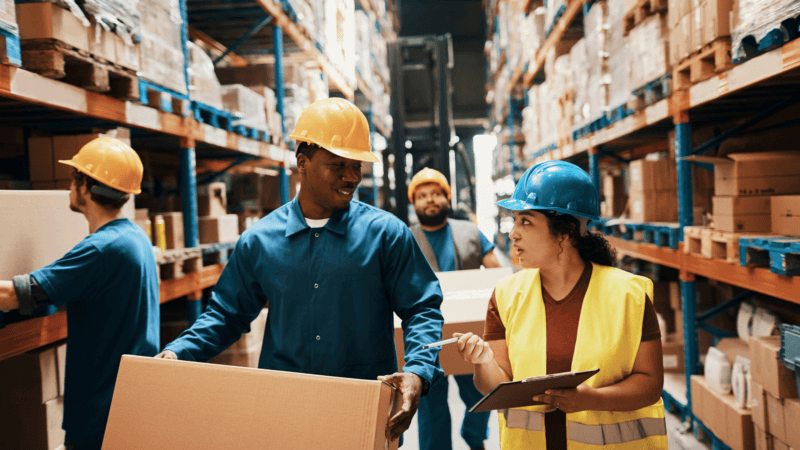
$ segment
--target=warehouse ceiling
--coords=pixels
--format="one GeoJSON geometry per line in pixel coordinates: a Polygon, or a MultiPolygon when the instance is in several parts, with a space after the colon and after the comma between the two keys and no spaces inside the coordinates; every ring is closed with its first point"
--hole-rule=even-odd
{"type": "MultiPolygon", "coordinates": [[[[454,65],[451,74],[453,90],[453,113],[457,124],[467,122],[463,119],[487,118],[487,109],[485,101],[486,65],[484,54],[485,32],[485,17],[481,0],[400,0],[400,6],[401,37],[451,34],[453,39],[454,65]]],[[[407,101],[406,108],[408,121],[421,120],[430,116],[429,112],[432,107],[430,91],[430,82],[421,72],[407,76],[404,86],[407,101]]]]}

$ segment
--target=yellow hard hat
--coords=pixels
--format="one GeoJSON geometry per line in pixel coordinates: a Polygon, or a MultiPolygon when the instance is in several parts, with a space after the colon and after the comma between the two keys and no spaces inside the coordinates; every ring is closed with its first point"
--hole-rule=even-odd
{"type": "Polygon", "coordinates": [[[414,194],[416,190],[420,185],[430,183],[436,183],[443,189],[447,197],[448,201],[451,199],[451,189],[444,175],[438,171],[430,168],[424,168],[413,177],[409,185],[408,192],[408,197],[410,202],[414,203],[414,194]]]}
{"type": "Polygon", "coordinates": [[[297,120],[295,129],[289,137],[294,140],[318,145],[336,155],[349,159],[371,162],[379,161],[376,155],[371,152],[369,127],[366,117],[355,105],[346,100],[339,98],[329,98],[315,102],[304,109],[297,120]]]}
{"type": "Polygon", "coordinates": [[[141,183],[143,176],[143,165],[137,153],[129,146],[120,140],[109,137],[99,137],[84,145],[71,160],[61,160],[57,162],[71,166],[88,176],[114,189],[131,194],[141,194],[141,183]]]}

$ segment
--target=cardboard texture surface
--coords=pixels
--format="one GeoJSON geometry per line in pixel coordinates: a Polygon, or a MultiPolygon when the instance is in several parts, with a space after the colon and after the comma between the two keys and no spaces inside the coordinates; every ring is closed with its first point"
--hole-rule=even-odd
{"type": "Polygon", "coordinates": [[[685,373],[685,362],[683,337],[671,335],[667,338],[666,342],[662,342],[663,366],[665,372],[674,373],[685,373]]]}
{"type": "Polygon", "coordinates": [[[786,441],[786,424],[784,418],[784,400],[776,397],[769,393],[766,393],[767,415],[769,423],[768,428],[771,435],[784,442],[786,441]]]}
{"type": "Polygon", "coordinates": [[[754,430],[755,440],[755,450],[772,450],[772,445],[771,436],[764,430],[758,426],[755,426],[754,430]]]}
{"type": "Polygon", "coordinates": [[[217,217],[199,217],[198,221],[199,231],[199,239],[201,244],[214,243],[226,243],[237,242],[239,235],[238,216],[235,214],[227,214],[217,217]]]}
{"type": "Polygon", "coordinates": [[[64,380],[66,356],[66,344],[59,344],[45,347],[1,361],[0,362],[0,403],[42,404],[62,396],[64,392],[64,380]]]}
{"type": "Polygon", "coordinates": [[[788,194],[800,194],[800,152],[767,152],[765,153],[744,153],[732,154],[727,157],[693,156],[685,158],[689,160],[710,163],[715,165],[715,196],[742,196],[788,194]]]}
{"type": "Polygon", "coordinates": [[[4,258],[0,258],[0,279],[9,280],[14,276],[29,273],[53,262],[60,258],[89,234],[89,226],[84,216],[69,209],[69,191],[0,191],[0,209],[6,217],[11,217],[15,219],[0,221],[0,234],[3,240],[4,258]]]}
{"type": "Polygon", "coordinates": [[[771,208],[770,196],[739,197],[735,196],[714,196],[713,204],[714,228],[722,231],[739,232],[769,232],[771,228],[770,212],[771,208]]]}
{"type": "Polygon", "coordinates": [[[800,235],[800,196],[773,196],[771,199],[772,210],[771,211],[771,224],[773,233],[794,236],[800,235]]]}
{"type": "Polygon", "coordinates": [[[395,388],[378,381],[349,379],[180,361],[169,361],[125,355],[122,359],[102,450],[126,449],[171,450],[179,448],[223,448],[231,450],[262,448],[307,449],[320,448],[339,450],[362,449],[396,449],[398,442],[385,442],[385,427],[392,411],[395,388]]]}
{"type": "Polygon", "coordinates": [[[2,450],[55,450],[64,443],[65,433],[61,428],[63,420],[63,398],[59,397],[42,404],[13,405],[5,403],[0,413],[0,432],[2,436],[2,450]]]}
{"type": "Polygon", "coordinates": [[[786,443],[793,449],[800,449],[800,426],[797,425],[800,424],[800,399],[796,398],[788,398],[784,400],[784,419],[786,424],[792,424],[786,427],[786,443]]]}
{"type": "Polygon", "coordinates": [[[769,422],[767,416],[767,405],[766,394],[762,386],[754,380],[751,384],[753,392],[752,397],[754,404],[751,409],[752,410],[753,420],[754,424],[764,430],[769,430],[769,422]]]}
{"type": "Polygon", "coordinates": [[[784,364],[777,359],[780,348],[780,336],[768,336],[766,337],[751,337],[749,341],[751,352],[751,367],[753,380],[762,385],[765,391],[779,398],[793,398],[798,396],[797,384],[794,372],[789,370],[784,364]]]}
{"type": "MultiPolygon", "coordinates": [[[[444,297],[441,308],[444,321],[442,339],[451,338],[454,332],[470,332],[483,337],[486,313],[491,295],[497,282],[501,279],[512,275],[513,271],[509,268],[497,268],[481,270],[467,270],[451,272],[436,272],[444,297]]],[[[440,347],[439,360],[446,375],[473,374],[473,365],[464,361],[458,353],[455,344],[440,347]]],[[[398,365],[401,369],[404,364],[404,355],[403,336],[400,319],[395,314],[394,318],[395,332],[395,344],[398,355],[398,365]]]]}

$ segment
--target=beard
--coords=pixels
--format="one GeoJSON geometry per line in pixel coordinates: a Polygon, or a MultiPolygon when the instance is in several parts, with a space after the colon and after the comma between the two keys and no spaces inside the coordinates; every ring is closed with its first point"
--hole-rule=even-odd
{"type": "Polygon", "coordinates": [[[427,215],[424,213],[424,209],[421,211],[416,211],[418,219],[421,225],[425,226],[434,227],[443,224],[447,218],[450,209],[448,204],[443,207],[436,213],[432,215],[427,215]]]}

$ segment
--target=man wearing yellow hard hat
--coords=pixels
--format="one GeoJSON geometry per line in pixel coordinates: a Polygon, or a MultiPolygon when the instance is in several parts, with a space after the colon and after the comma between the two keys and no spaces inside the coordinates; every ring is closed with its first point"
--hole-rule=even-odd
{"type": "Polygon", "coordinates": [[[126,144],[114,138],[100,137],[86,144],[71,160],[58,162],[74,167],[69,208],[86,216],[91,233],[59,260],[30,274],[15,276],[12,281],[0,281],[0,310],[19,309],[20,313],[29,315],[34,308],[45,305],[66,305],[68,328],[63,427],[66,432],[66,448],[72,450],[100,450],[109,413],[120,360],[123,354],[153,356],[158,352],[160,319],[158,271],[150,240],[140,227],[121,215],[121,208],[130,198],[130,194],[139,194],[143,171],[142,163],[135,151],[126,144]]]}
{"type": "MultiPolygon", "coordinates": [[[[477,269],[482,265],[487,268],[502,267],[493,252],[494,246],[472,222],[448,218],[451,195],[451,187],[443,174],[431,168],[424,168],[413,177],[408,188],[408,197],[415,210],[419,223],[411,226],[411,231],[430,265],[437,272],[477,269]]],[[[448,381],[445,376],[433,382],[426,397],[421,400],[419,408],[419,432],[420,450],[447,450],[452,448],[451,432],[440,432],[451,429],[451,420],[448,405],[448,381]]],[[[488,422],[490,416],[489,412],[474,413],[466,412],[461,429],[461,435],[471,449],[481,449],[488,436],[488,422]]],[[[468,408],[478,402],[483,396],[474,385],[472,374],[454,376],[461,398],[468,408]]]]}
{"type": "Polygon", "coordinates": [[[302,185],[295,199],[254,224],[242,234],[214,290],[205,313],[158,357],[206,362],[236,341],[269,300],[269,312],[259,363],[259,368],[362,379],[380,379],[397,387],[403,396],[402,409],[388,421],[387,436],[394,440],[409,427],[420,399],[432,379],[442,375],[435,349],[423,350],[422,345],[440,340],[443,321],[440,309],[442,295],[438,281],[406,225],[393,215],[352,199],[362,177],[361,164],[379,161],[371,151],[367,119],[359,109],[347,100],[332,98],[316,102],[304,109],[290,138],[297,140],[297,166],[302,185]],[[405,365],[399,374],[394,343],[393,312],[403,320],[405,365]]]}

